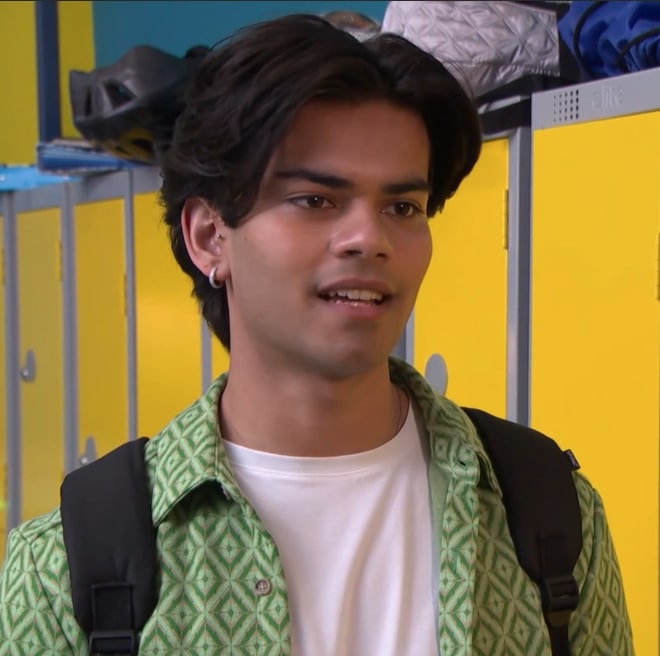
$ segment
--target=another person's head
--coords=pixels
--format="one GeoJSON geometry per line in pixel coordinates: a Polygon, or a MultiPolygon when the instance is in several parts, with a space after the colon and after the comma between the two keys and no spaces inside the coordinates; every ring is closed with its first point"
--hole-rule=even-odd
{"type": "MultiPolygon", "coordinates": [[[[300,285],[329,301],[324,286],[345,280],[382,279],[383,293],[399,298],[400,305],[382,346],[392,348],[407,319],[430,258],[430,236],[426,220],[441,209],[477,161],[481,143],[478,117],[469,96],[440,62],[399,36],[380,34],[364,43],[315,16],[289,16],[241,30],[205,58],[192,84],[185,109],[177,121],[173,141],[162,162],[162,200],[175,258],[191,279],[205,319],[227,349],[230,345],[230,323],[250,332],[250,321],[264,324],[253,329],[271,332],[276,340],[278,331],[304,329],[292,315],[299,309],[280,299],[279,312],[290,316],[278,317],[277,289],[263,289],[269,284],[300,285]],[[366,238],[397,242],[386,246],[375,245],[374,265],[364,263],[363,245],[338,244],[370,211],[386,201],[399,204],[382,215],[397,214],[399,228],[384,226],[385,235],[366,238]],[[408,259],[402,266],[412,270],[404,275],[383,273],[399,247],[408,259]],[[271,240],[267,256],[256,251],[241,264],[237,252],[261,239],[271,240]],[[291,259],[286,277],[267,267],[278,254],[291,259]],[[298,226],[298,216],[284,217],[277,210],[315,213],[298,226]],[[315,249],[329,251],[329,262],[312,261],[315,249]],[[218,290],[210,284],[208,272],[211,268],[218,283],[226,283],[218,290]],[[273,215],[284,230],[298,230],[296,237],[276,230],[273,215]],[[246,226],[265,213],[269,218],[258,226],[246,226]],[[332,179],[309,179],[310,170],[332,179]],[[416,204],[422,206],[416,217],[409,216],[416,204]],[[375,185],[387,186],[376,199],[375,185]],[[332,192],[338,200],[323,201],[332,192]],[[419,250],[413,262],[410,248],[419,250]]],[[[313,314],[299,319],[312,329],[313,314]]]]}

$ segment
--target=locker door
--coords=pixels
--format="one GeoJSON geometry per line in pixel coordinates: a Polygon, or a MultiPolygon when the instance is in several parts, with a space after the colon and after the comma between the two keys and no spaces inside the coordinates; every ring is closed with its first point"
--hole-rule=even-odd
{"type": "Polygon", "coordinates": [[[3,87],[3,101],[0,105],[0,126],[2,126],[2,152],[1,159],[2,163],[34,161],[35,145],[39,138],[39,127],[37,85],[37,64],[36,59],[37,49],[35,23],[36,6],[35,2],[0,2],[0,61],[4,62],[2,75],[3,87]]]}
{"type": "Polygon", "coordinates": [[[75,251],[75,278],[77,309],[78,363],[78,395],[79,421],[78,454],[86,452],[87,440],[92,439],[96,457],[101,456],[129,438],[128,413],[127,332],[125,298],[124,207],[122,199],[78,205],[74,209],[75,251]]]}
{"type": "MultiPolygon", "coordinates": [[[[6,394],[5,361],[6,344],[5,337],[5,324],[4,317],[0,321],[0,563],[4,558],[5,544],[7,527],[6,518],[7,502],[8,502],[6,453],[7,441],[5,417],[6,417],[6,394]]],[[[3,222],[4,218],[0,213],[0,307],[4,316],[6,278],[4,258],[3,222]]]]}
{"type": "Polygon", "coordinates": [[[192,285],[188,276],[181,271],[172,254],[166,228],[161,219],[161,209],[158,205],[155,193],[137,194],[134,199],[134,217],[137,375],[137,418],[139,435],[152,435],[202,394],[201,371],[202,366],[200,316],[197,306],[191,295],[192,285]]]}
{"type": "Polygon", "coordinates": [[[603,497],[623,576],[638,654],[658,654],[659,413],[660,395],[660,325],[658,313],[658,256],[660,156],[660,112],[539,130],[534,136],[534,190],[533,213],[531,367],[531,423],[574,451],[585,473],[603,497]]]}
{"type": "Polygon", "coordinates": [[[19,355],[21,363],[21,482],[22,498],[21,519],[26,520],[48,511],[59,504],[59,491],[64,469],[63,317],[61,275],[60,213],[58,209],[48,209],[17,214],[17,231],[19,322],[19,355]]]}
{"type": "Polygon", "coordinates": [[[508,179],[508,141],[504,139],[485,142],[481,158],[454,198],[448,201],[444,211],[430,220],[434,250],[432,260],[414,310],[414,364],[422,372],[432,354],[439,354],[445,359],[448,375],[447,396],[460,404],[476,406],[502,416],[506,414],[506,252],[504,241],[507,209],[506,198],[508,179]]]}

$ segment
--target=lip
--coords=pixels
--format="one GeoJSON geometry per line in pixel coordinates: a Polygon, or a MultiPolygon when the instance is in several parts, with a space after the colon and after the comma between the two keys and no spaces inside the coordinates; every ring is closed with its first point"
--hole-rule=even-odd
{"type": "Polygon", "coordinates": [[[346,278],[334,281],[318,289],[317,293],[320,295],[325,295],[342,290],[358,290],[371,291],[382,295],[386,300],[393,295],[393,288],[386,282],[378,279],[356,278],[346,278]]]}
{"type": "Polygon", "coordinates": [[[389,309],[393,295],[393,288],[385,280],[370,278],[359,278],[354,277],[338,279],[318,289],[317,293],[326,308],[330,311],[346,318],[361,320],[372,320],[382,317],[389,309]],[[352,302],[348,299],[340,301],[326,299],[322,296],[341,290],[353,290],[351,289],[371,291],[379,294],[383,297],[381,303],[357,302],[352,302]]]}
{"type": "Polygon", "coordinates": [[[346,300],[340,301],[319,299],[326,311],[332,312],[334,316],[340,316],[356,320],[375,319],[382,317],[386,314],[390,306],[391,297],[385,297],[381,303],[353,302],[346,300]]]}

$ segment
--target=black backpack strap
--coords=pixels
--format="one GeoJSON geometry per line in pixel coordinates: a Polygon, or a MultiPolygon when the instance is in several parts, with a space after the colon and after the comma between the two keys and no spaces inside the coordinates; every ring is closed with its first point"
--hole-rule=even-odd
{"type": "Polygon", "coordinates": [[[77,621],[89,638],[89,655],[137,656],[139,633],[154,609],[158,598],[156,533],[151,514],[151,493],[148,485],[143,450],[148,439],[142,438],[124,444],[98,460],[72,472],[66,476],[61,487],[61,518],[70,574],[74,613],[77,621]]]}
{"type": "Polygon", "coordinates": [[[582,548],[582,519],[572,472],[578,465],[570,452],[563,452],[552,439],[532,429],[498,418],[479,410],[463,408],[474,424],[489,455],[502,490],[508,523],[520,564],[540,589],[543,612],[550,636],[553,656],[570,656],[568,628],[571,613],[577,608],[579,592],[573,571],[582,548]]]}

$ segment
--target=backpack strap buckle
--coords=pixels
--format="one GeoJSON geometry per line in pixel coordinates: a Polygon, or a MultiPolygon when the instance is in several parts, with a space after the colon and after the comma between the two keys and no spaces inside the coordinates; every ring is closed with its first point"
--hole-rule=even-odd
{"type": "Polygon", "coordinates": [[[542,600],[542,605],[548,624],[553,627],[562,627],[568,624],[571,613],[577,608],[579,600],[579,591],[577,583],[575,579],[571,574],[564,576],[560,576],[543,578],[540,585],[542,600]]]}
{"type": "Polygon", "coordinates": [[[138,633],[134,628],[132,596],[133,586],[125,581],[93,585],[92,590],[93,628],[89,635],[89,644],[88,655],[93,656],[137,656],[139,640],[138,633]]]}
{"type": "Polygon", "coordinates": [[[92,631],[89,638],[89,652],[90,656],[104,656],[108,655],[117,656],[136,656],[138,643],[137,636],[135,631],[118,630],[110,631],[92,631]]]}

